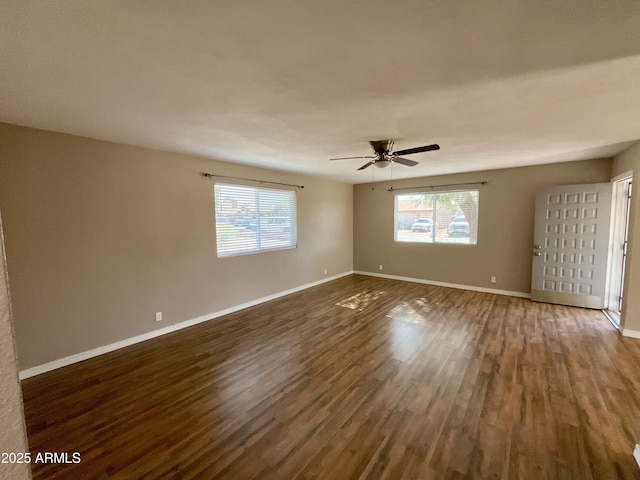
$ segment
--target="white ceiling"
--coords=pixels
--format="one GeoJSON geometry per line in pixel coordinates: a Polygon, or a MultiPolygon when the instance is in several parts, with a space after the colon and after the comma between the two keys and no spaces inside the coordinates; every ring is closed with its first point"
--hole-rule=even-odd
{"type": "MultiPolygon", "coordinates": [[[[358,172],[362,160],[328,161],[331,156],[369,155],[368,140],[393,138],[398,149],[438,142],[443,150],[410,156],[421,163],[416,167],[393,166],[394,179],[615,155],[640,135],[640,2],[636,0],[525,0],[513,1],[339,0],[93,1],[45,1],[3,0],[0,4],[0,121],[272,168],[309,173],[353,183],[371,182],[373,168],[358,172]]],[[[390,170],[375,169],[376,179],[389,179],[390,170]]]]}

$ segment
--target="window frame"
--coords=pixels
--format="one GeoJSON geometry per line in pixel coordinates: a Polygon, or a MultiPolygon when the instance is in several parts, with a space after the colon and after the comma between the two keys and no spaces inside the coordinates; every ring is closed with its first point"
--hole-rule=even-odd
{"type": "MultiPolygon", "coordinates": [[[[225,258],[298,248],[297,247],[297,193],[295,189],[274,188],[262,186],[256,186],[239,183],[217,182],[214,185],[214,219],[216,252],[217,258],[225,258]],[[221,250],[221,234],[223,229],[232,229],[233,234],[247,233],[241,230],[234,230],[239,224],[233,224],[228,220],[229,211],[222,207],[222,202],[219,198],[220,195],[230,195],[233,189],[253,191],[256,198],[255,209],[255,216],[256,248],[243,248],[237,245],[232,249],[233,245],[221,250]],[[260,211],[260,203],[259,198],[260,192],[273,194],[273,192],[285,193],[291,198],[287,205],[289,210],[288,215],[274,217],[260,211]],[[261,234],[264,223],[275,223],[268,221],[276,218],[286,218],[284,229],[289,227],[288,238],[288,243],[284,245],[268,246],[261,245],[264,239],[261,234]],[[224,222],[218,220],[222,217],[226,218],[224,222]],[[224,188],[229,189],[225,193],[224,188]]],[[[231,204],[246,201],[249,197],[238,196],[232,197],[231,204]]],[[[245,225],[245,230],[251,230],[245,225]]]]}
{"type": "MultiPolygon", "coordinates": [[[[424,244],[455,245],[478,246],[479,235],[480,191],[478,188],[468,188],[466,189],[448,189],[428,191],[402,192],[396,192],[394,198],[394,242],[406,244],[424,244]],[[438,195],[447,194],[455,194],[458,193],[468,193],[475,194],[475,236],[470,224],[468,241],[464,241],[448,240],[456,237],[437,238],[437,228],[434,234],[434,225],[438,225],[437,200],[438,195]],[[436,197],[431,203],[432,216],[426,217],[417,217],[411,222],[414,223],[420,218],[427,218],[431,220],[431,232],[429,232],[430,239],[399,238],[399,232],[404,231],[404,228],[399,228],[400,224],[406,225],[406,219],[399,218],[400,214],[398,204],[399,198],[405,196],[432,196],[436,197]],[[432,206],[435,199],[436,206],[435,210],[432,206]]],[[[450,223],[459,216],[457,211],[448,223],[450,223]]],[[[462,211],[459,204],[455,206],[459,211],[462,211]]]]}

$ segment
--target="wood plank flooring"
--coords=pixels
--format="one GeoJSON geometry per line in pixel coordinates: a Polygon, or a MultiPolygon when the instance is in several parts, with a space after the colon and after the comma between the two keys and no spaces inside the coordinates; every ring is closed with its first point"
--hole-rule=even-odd
{"type": "Polygon", "coordinates": [[[640,479],[640,471],[631,454],[635,443],[640,441],[640,341],[621,337],[599,311],[534,303],[523,299],[353,275],[22,382],[30,447],[34,455],[38,452],[81,452],[80,464],[32,464],[34,479],[295,479],[640,479]]]}

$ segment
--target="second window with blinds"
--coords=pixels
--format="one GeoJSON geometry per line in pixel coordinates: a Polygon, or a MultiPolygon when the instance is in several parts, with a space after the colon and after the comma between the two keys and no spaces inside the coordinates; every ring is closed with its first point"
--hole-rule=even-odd
{"type": "Polygon", "coordinates": [[[291,248],[296,248],[296,191],[217,183],[214,188],[215,196],[215,215],[217,250],[217,257],[225,257],[291,248]]]}

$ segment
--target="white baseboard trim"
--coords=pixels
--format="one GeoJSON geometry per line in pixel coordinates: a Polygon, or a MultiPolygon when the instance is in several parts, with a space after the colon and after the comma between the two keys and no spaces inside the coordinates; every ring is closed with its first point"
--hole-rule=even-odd
{"type": "Polygon", "coordinates": [[[640,444],[636,444],[633,454],[634,457],[640,468],[640,444]]]}
{"type": "Polygon", "coordinates": [[[157,330],[152,331],[103,346],[92,349],[20,371],[18,376],[22,380],[56,369],[76,363],[138,343],[179,330],[226,315],[275,299],[310,288],[354,273],[352,270],[329,277],[247,302],[222,310],[177,323],[157,330]]]}
{"type": "Polygon", "coordinates": [[[400,276],[361,271],[354,271],[353,274],[358,274],[378,277],[404,281],[451,288],[503,295],[512,296],[522,298],[529,298],[532,296],[528,293],[520,292],[488,288],[468,285],[456,284],[444,282],[422,279],[417,278],[400,276]]]}
{"type": "Polygon", "coordinates": [[[633,338],[640,339],[640,331],[638,331],[630,330],[625,328],[623,329],[622,330],[622,335],[628,337],[633,338]]]}

